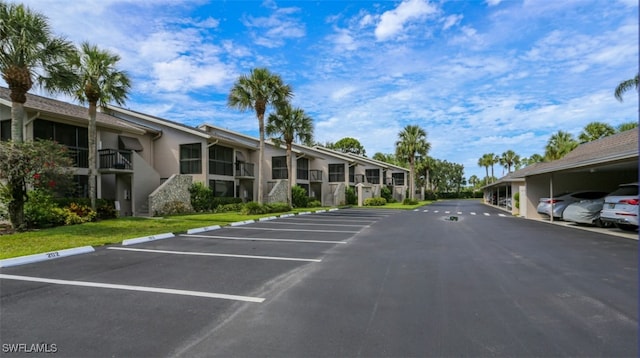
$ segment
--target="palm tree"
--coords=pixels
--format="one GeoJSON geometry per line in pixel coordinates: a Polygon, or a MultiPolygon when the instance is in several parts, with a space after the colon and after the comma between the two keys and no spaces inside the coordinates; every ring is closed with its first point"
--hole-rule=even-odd
{"type": "Polygon", "coordinates": [[[92,210],[96,209],[97,138],[96,119],[98,105],[103,107],[112,102],[122,106],[127,98],[128,92],[131,86],[127,73],[117,69],[116,66],[121,57],[101,49],[84,41],[78,51],[74,52],[68,59],[70,67],[76,74],[73,94],[79,102],[89,104],[88,113],[89,120],[88,133],[88,139],[89,151],[88,155],[89,167],[89,194],[92,210]]]}
{"type": "Polygon", "coordinates": [[[286,103],[277,107],[276,113],[271,113],[267,119],[266,134],[270,136],[276,136],[272,141],[277,145],[286,144],[286,159],[288,174],[288,186],[287,203],[291,206],[291,195],[293,175],[292,174],[292,144],[296,138],[302,143],[310,143],[313,139],[313,121],[311,117],[307,116],[303,110],[298,108],[292,108],[291,104],[286,103]]]}
{"type": "Polygon", "coordinates": [[[601,122],[591,122],[585,126],[583,130],[579,135],[578,139],[580,140],[580,143],[584,143],[596,140],[616,133],[614,128],[608,124],[601,122]]]}
{"type": "Polygon", "coordinates": [[[284,103],[293,96],[291,86],[284,84],[280,76],[273,74],[266,68],[256,68],[251,70],[250,75],[241,75],[234,84],[228,96],[228,106],[243,111],[251,109],[255,110],[259,125],[259,151],[258,174],[258,203],[262,203],[263,199],[263,192],[262,169],[264,158],[264,142],[265,138],[264,118],[267,107],[271,105],[280,105],[284,103]]]}
{"type": "Polygon", "coordinates": [[[545,148],[545,160],[556,160],[561,158],[577,147],[578,143],[569,132],[559,131],[552,135],[549,140],[545,148]]]}
{"type": "Polygon", "coordinates": [[[500,164],[504,166],[504,167],[508,169],[508,173],[510,173],[511,169],[512,166],[519,165],[520,161],[520,157],[512,150],[506,150],[508,151],[502,153],[501,157],[499,159],[500,164]]]}
{"type": "Polygon", "coordinates": [[[489,168],[491,165],[491,161],[493,157],[493,154],[483,154],[483,156],[478,159],[478,166],[480,167],[484,167],[486,172],[486,176],[485,177],[486,181],[488,181],[489,175],[489,168]]]}
{"type": "Polygon", "coordinates": [[[637,128],[638,126],[638,122],[627,122],[619,125],[616,130],[617,130],[618,133],[637,128]]]}
{"type": "Polygon", "coordinates": [[[472,175],[469,179],[468,181],[469,183],[472,187],[475,192],[476,187],[480,182],[480,180],[476,175],[472,175]]]}
{"type": "Polygon", "coordinates": [[[488,153],[487,156],[487,161],[491,168],[491,178],[493,183],[493,178],[495,178],[494,173],[494,165],[499,163],[500,159],[498,156],[493,153],[488,153]]]}
{"type": "Polygon", "coordinates": [[[12,102],[11,117],[11,137],[14,142],[23,142],[23,130],[24,104],[26,100],[26,94],[36,82],[49,92],[65,89],[71,78],[64,61],[68,53],[73,51],[73,45],[64,39],[53,36],[47,18],[43,15],[33,11],[21,4],[10,4],[0,1],[0,71],[10,90],[10,97],[12,102]]]}
{"type": "Polygon", "coordinates": [[[622,95],[633,88],[635,88],[637,91],[639,87],[639,76],[637,73],[634,78],[621,82],[616,88],[614,92],[614,95],[617,100],[621,102],[623,101],[623,99],[622,95]]]}
{"type": "Polygon", "coordinates": [[[430,149],[430,143],[428,143],[426,139],[427,133],[420,127],[416,125],[407,125],[398,135],[399,139],[396,143],[396,155],[400,158],[405,158],[408,160],[410,168],[410,179],[409,184],[410,198],[413,199],[415,194],[415,164],[417,156],[425,156],[430,149]]]}

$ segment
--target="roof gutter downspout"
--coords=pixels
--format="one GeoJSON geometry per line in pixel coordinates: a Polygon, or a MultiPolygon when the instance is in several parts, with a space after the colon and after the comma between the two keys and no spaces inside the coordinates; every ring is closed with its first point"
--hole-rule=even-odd
{"type": "Polygon", "coordinates": [[[208,144],[207,147],[208,148],[209,148],[217,144],[218,144],[219,140],[217,139],[213,142],[208,144]]]}
{"type": "Polygon", "coordinates": [[[550,194],[549,193],[550,201],[551,214],[550,217],[550,222],[554,223],[554,218],[553,211],[554,207],[553,190],[553,173],[551,173],[549,182],[549,186],[550,194]]]}
{"type": "Polygon", "coordinates": [[[163,136],[163,131],[161,131],[163,130],[159,131],[157,135],[153,137],[152,136],[152,141],[155,141],[159,139],[163,136]]]}

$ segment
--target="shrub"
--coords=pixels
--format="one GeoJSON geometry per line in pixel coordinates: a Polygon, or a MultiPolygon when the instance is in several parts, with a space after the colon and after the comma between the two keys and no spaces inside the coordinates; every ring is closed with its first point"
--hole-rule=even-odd
{"type": "Polygon", "coordinates": [[[364,200],[364,206],[382,206],[386,205],[387,201],[385,198],[379,197],[375,197],[373,198],[368,198],[364,200]]]}
{"type": "Polygon", "coordinates": [[[420,202],[418,200],[409,198],[405,198],[403,201],[403,205],[416,205],[420,202]]]}
{"type": "Polygon", "coordinates": [[[388,202],[392,202],[390,201],[393,200],[392,190],[385,186],[383,186],[381,190],[381,197],[385,199],[387,203],[388,202]]]}
{"type": "Polygon", "coordinates": [[[254,215],[263,214],[267,213],[267,209],[262,205],[256,202],[250,202],[245,204],[241,211],[242,214],[247,215],[254,215]]]}
{"type": "Polygon", "coordinates": [[[287,212],[292,210],[292,207],[285,203],[271,203],[265,205],[268,213],[276,213],[287,212]]]}
{"type": "Polygon", "coordinates": [[[194,211],[199,212],[209,211],[213,209],[212,204],[213,195],[213,191],[209,187],[205,186],[202,182],[194,182],[189,189],[190,195],[190,200],[194,211]]]}
{"type": "Polygon", "coordinates": [[[518,192],[514,193],[514,195],[515,207],[519,209],[520,207],[520,197],[519,192],[518,192]]]}
{"type": "Polygon", "coordinates": [[[354,189],[350,187],[345,188],[346,205],[353,205],[357,204],[357,197],[356,193],[354,189]]]}
{"type": "Polygon", "coordinates": [[[309,198],[305,189],[299,186],[295,185],[296,186],[293,186],[291,191],[292,199],[292,203],[293,207],[299,208],[303,208],[308,207],[309,198]]]}
{"type": "Polygon", "coordinates": [[[190,208],[184,203],[180,201],[172,201],[165,203],[162,207],[162,208],[158,214],[163,215],[170,215],[187,213],[191,212],[190,208]]]}
{"type": "Polygon", "coordinates": [[[33,190],[28,193],[28,200],[26,201],[24,209],[25,221],[28,227],[35,228],[45,228],[59,226],[65,224],[66,212],[57,206],[51,195],[45,191],[41,190],[33,190]]]}
{"type": "Polygon", "coordinates": [[[308,203],[308,207],[313,208],[318,207],[322,207],[322,203],[320,201],[316,200],[312,200],[308,203]]]}
{"type": "Polygon", "coordinates": [[[239,212],[243,211],[244,204],[240,203],[234,203],[232,204],[219,205],[214,209],[214,213],[239,212]]]}

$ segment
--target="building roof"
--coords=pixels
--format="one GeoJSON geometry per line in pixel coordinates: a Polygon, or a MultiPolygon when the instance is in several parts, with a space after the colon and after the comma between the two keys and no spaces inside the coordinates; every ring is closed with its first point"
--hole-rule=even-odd
{"type": "MultiPolygon", "coordinates": [[[[88,108],[49,98],[27,93],[27,100],[24,105],[25,110],[35,111],[55,117],[66,119],[81,123],[88,123],[88,108]]],[[[105,113],[97,112],[96,119],[97,126],[141,134],[147,132],[142,128],[105,113]]],[[[5,87],[0,87],[0,103],[5,105],[11,108],[10,90],[5,87]]]]}
{"type": "Polygon", "coordinates": [[[187,125],[144,113],[111,105],[107,105],[107,109],[114,113],[118,113],[129,116],[129,118],[122,118],[122,120],[142,126],[153,129],[159,133],[163,130],[147,123],[142,123],[136,120],[137,119],[143,120],[157,125],[169,127],[175,129],[207,139],[211,139],[211,136],[206,132],[198,128],[195,128],[187,125]]]}

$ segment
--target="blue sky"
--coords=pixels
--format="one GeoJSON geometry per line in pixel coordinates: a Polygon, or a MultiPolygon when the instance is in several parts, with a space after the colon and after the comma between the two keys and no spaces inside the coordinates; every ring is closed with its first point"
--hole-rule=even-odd
{"type": "Polygon", "coordinates": [[[22,2],[48,16],[54,31],[77,43],[85,40],[121,55],[121,66],[133,78],[133,89],[126,107],[194,126],[205,122],[257,137],[257,121],[254,114],[226,108],[226,97],[236,78],[256,67],[268,67],[294,88],[293,104],[305,110],[314,120],[316,142],[336,141],[347,136],[357,138],[364,146],[369,157],[376,152],[393,153],[398,132],[408,124],[418,124],[427,131],[433,157],[465,165],[465,175],[484,176],[484,169],[477,166],[478,157],[489,152],[499,154],[511,148],[523,157],[542,152],[550,135],[561,129],[577,135],[589,121],[603,121],[613,125],[638,120],[638,94],[630,91],[622,104],[612,94],[618,82],[634,77],[638,70],[638,0],[528,0],[444,1],[416,0],[390,1],[204,1],[156,0],[137,1],[30,0],[22,2]]]}

